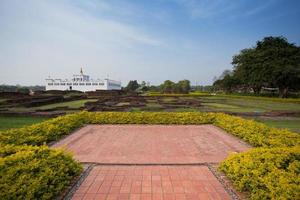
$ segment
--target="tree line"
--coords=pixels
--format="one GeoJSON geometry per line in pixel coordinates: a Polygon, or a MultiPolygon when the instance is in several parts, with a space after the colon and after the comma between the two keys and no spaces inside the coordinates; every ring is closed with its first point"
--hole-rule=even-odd
{"type": "Polygon", "coordinates": [[[215,81],[213,85],[215,89],[223,90],[226,92],[234,92],[239,91],[248,92],[252,92],[259,95],[263,89],[268,89],[272,91],[278,91],[279,97],[287,97],[290,91],[298,91],[300,88],[300,47],[292,43],[289,43],[287,39],[283,37],[266,37],[262,40],[257,42],[255,46],[253,47],[241,50],[239,54],[233,56],[232,64],[233,66],[233,70],[225,70],[221,76],[215,81]]]}
{"type": "Polygon", "coordinates": [[[0,92],[18,92],[24,94],[29,94],[30,90],[34,91],[45,90],[45,86],[38,86],[40,85],[33,86],[29,86],[13,85],[6,85],[2,84],[4,85],[0,85],[0,92]]]}
{"type": "Polygon", "coordinates": [[[125,88],[126,91],[140,91],[144,92],[148,91],[166,93],[189,93],[189,92],[191,89],[190,81],[188,80],[181,80],[175,83],[175,82],[168,80],[164,81],[163,83],[158,86],[155,86],[148,84],[144,81],[140,84],[136,81],[138,80],[131,80],[125,88]]]}

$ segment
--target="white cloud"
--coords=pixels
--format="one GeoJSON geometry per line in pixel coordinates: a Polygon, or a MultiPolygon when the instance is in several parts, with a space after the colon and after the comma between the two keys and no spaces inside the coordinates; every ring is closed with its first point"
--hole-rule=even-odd
{"type": "Polygon", "coordinates": [[[276,2],[276,0],[264,0],[266,1],[261,1],[263,2],[259,5],[251,9],[248,9],[245,13],[244,15],[247,16],[251,16],[259,13],[270,7],[270,6],[276,2]]]}
{"type": "Polygon", "coordinates": [[[76,72],[82,66],[95,76],[104,78],[108,74],[113,78],[124,80],[125,75],[119,72],[122,67],[138,66],[134,61],[133,55],[138,52],[140,48],[155,48],[164,44],[161,39],[154,37],[149,33],[143,30],[142,26],[137,26],[113,19],[101,15],[104,10],[109,10],[110,6],[89,4],[84,10],[80,5],[71,4],[67,1],[28,1],[22,4],[17,1],[6,1],[0,3],[0,24],[1,28],[0,35],[0,67],[1,71],[0,78],[0,83],[43,84],[43,79],[49,75],[67,77],[76,72]],[[94,6],[94,12],[90,12],[86,8],[94,6]]]}
{"type": "Polygon", "coordinates": [[[225,0],[173,0],[185,8],[190,16],[193,18],[200,18],[204,19],[214,17],[223,14],[232,10],[237,7],[237,2],[233,0],[229,1],[225,0]]]}

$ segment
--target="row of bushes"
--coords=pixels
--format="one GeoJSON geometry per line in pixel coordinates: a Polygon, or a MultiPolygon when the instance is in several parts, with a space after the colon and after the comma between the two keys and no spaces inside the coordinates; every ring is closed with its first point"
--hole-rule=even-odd
{"type": "Polygon", "coordinates": [[[67,186],[69,186],[72,180],[82,172],[82,165],[73,159],[71,155],[66,153],[61,150],[51,149],[47,146],[43,145],[44,144],[57,140],[64,135],[68,134],[73,130],[85,124],[86,122],[82,114],[73,114],[48,120],[44,122],[22,128],[9,130],[0,132],[0,199],[54,199],[61,194],[67,186]]]}
{"type": "Polygon", "coordinates": [[[257,122],[253,120],[248,120],[238,117],[225,114],[217,113],[214,122],[215,125],[240,138],[255,147],[290,147],[300,145],[300,138],[299,134],[290,131],[286,129],[282,129],[272,128],[262,123],[257,122]]]}
{"type": "Polygon", "coordinates": [[[226,114],[218,113],[178,112],[180,113],[168,112],[136,112],[132,113],[128,112],[108,112],[102,113],[80,112],[80,113],[63,116],[30,126],[18,129],[13,129],[1,132],[0,133],[0,143],[6,144],[29,145],[39,145],[60,139],[61,137],[86,124],[168,124],[213,124],[246,141],[256,147],[286,147],[300,145],[300,136],[287,130],[282,130],[274,128],[271,128],[261,123],[232,116],[226,114]]]}
{"type": "Polygon", "coordinates": [[[300,147],[280,148],[256,148],[244,153],[233,154],[220,164],[220,170],[224,171],[228,177],[232,180],[236,188],[242,191],[249,191],[251,199],[299,199],[300,195],[300,147]]]}
{"type": "Polygon", "coordinates": [[[73,160],[71,155],[65,153],[61,150],[56,150],[50,149],[46,146],[22,146],[7,145],[3,146],[0,146],[0,199],[54,199],[68,186],[75,176],[79,175],[82,170],[82,168],[80,164],[73,160]]]}
{"type": "MultiPolygon", "coordinates": [[[[257,100],[268,101],[286,103],[296,103],[300,104],[300,99],[298,98],[284,98],[272,97],[256,96],[233,94],[215,94],[219,97],[237,98],[242,99],[253,100],[257,100]]],[[[150,92],[146,94],[147,96],[158,97],[197,97],[212,96],[212,94],[207,92],[191,92],[187,94],[165,94],[157,92],[150,92]]]]}
{"type": "MultiPolygon", "coordinates": [[[[49,150],[46,146],[38,147],[11,147],[11,145],[42,145],[59,139],[85,124],[213,124],[259,148],[251,150],[245,153],[235,154],[226,160],[221,164],[221,168],[239,189],[249,191],[252,199],[271,199],[279,196],[283,199],[293,199],[299,190],[299,186],[295,185],[299,179],[300,168],[299,167],[299,157],[300,137],[298,134],[285,130],[281,130],[269,127],[261,123],[232,116],[220,113],[208,113],[186,112],[181,113],[153,112],[141,113],[111,112],[99,113],[82,112],[78,113],[59,117],[34,125],[18,129],[14,129],[0,132],[0,148],[9,146],[6,151],[1,152],[1,172],[0,191],[3,195],[4,199],[9,196],[14,200],[15,195],[28,196],[32,195],[47,199],[50,194],[56,195],[66,186],[69,180],[80,171],[80,166],[69,157],[61,152],[57,155],[56,150],[49,150]],[[50,182],[53,180],[59,187],[54,187],[50,184],[42,189],[32,184],[30,178],[21,178],[35,175],[34,166],[39,169],[38,173],[45,173],[50,182]],[[56,173],[48,172],[57,167],[56,165],[49,165],[48,161],[52,163],[58,163],[62,166],[61,170],[71,172],[66,176],[70,178],[59,179],[61,176],[60,172],[56,173]],[[24,189],[20,194],[7,188],[14,188],[15,185],[24,185],[24,189]],[[272,178],[281,180],[270,186],[272,178]],[[11,181],[13,176],[17,177],[17,184],[11,181]],[[15,169],[22,168],[22,165],[26,170],[15,172],[15,169]],[[282,190],[283,187],[293,188],[288,190],[282,190]],[[6,176],[6,171],[12,170],[6,176]],[[10,165],[11,161],[16,164],[10,165]],[[5,187],[1,185],[5,182],[5,187]],[[35,151],[40,153],[31,153],[35,151]]],[[[40,181],[37,177],[32,180],[40,181]]]]}
{"type": "Polygon", "coordinates": [[[192,92],[185,94],[181,93],[177,94],[179,93],[167,93],[153,92],[149,92],[145,94],[147,95],[145,96],[160,97],[196,97],[211,96],[211,94],[206,92],[192,92]]]}
{"type": "Polygon", "coordinates": [[[300,103],[300,99],[298,98],[283,98],[275,97],[257,96],[252,95],[232,94],[218,94],[218,96],[224,97],[237,98],[251,100],[255,100],[270,101],[274,102],[289,103],[300,103]]]}

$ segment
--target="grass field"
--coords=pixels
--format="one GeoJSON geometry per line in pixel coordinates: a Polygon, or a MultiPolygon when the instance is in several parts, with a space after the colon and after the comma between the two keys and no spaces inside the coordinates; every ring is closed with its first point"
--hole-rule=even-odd
{"type": "Polygon", "coordinates": [[[300,111],[300,103],[284,102],[271,101],[258,98],[259,99],[252,98],[246,99],[248,98],[237,98],[229,96],[225,97],[226,96],[207,96],[203,97],[199,97],[202,101],[204,106],[215,111],[220,111],[241,112],[260,112],[281,111],[300,111]]]}
{"type": "Polygon", "coordinates": [[[254,118],[255,120],[263,123],[269,126],[279,128],[286,128],[294,132],[300,133],[300,118],[278,118],[280,119],[272,118],[254,118]]]}
{"type": "Polygon", "coordinates": [[[208,93],[204,93],[194,92],[196,93],[184,94],[170,94],[150,93],[149,96],[159,96],[164,98],[164,102],[171,102],[177,97],[184,100],[196,99],[200,101],[202,106],[197,110],[201,111],[222,111],[242,113],[243,112],[258,112],[285,111],[300,112],[300,99],[286,99],[270,97],[243,96],[239,95],[225,95],[223,94],[211,95],[208,93]]]}
{"type": "MultiPolygon", "coordinates": [[[[170,95],[162,95],[158,93],[155,93],[155,97],[161,95],[160,102],[156,99],[148,99],[145,107],[141,108],[137,108],[133,107],[128,110],[133,111],[173,111],[182,112],[187,111],[191,112],[192,111],[199,112],[197,111],[207,112],[211,111],[218,112],[232,112],[243,115],[243,113],[253,113],[261,114],[265,112],[298,112],[299,116],[292,119],[288,118],[257,118],[255,114],[252,118],[273,127],[286,128],[296,132],[300,132],[300,99],[286,99],[250,96],[224,95],[210,95],[207,93],[196,93],[191,95],[187,94],[179,94],[174,96],[170,95]],[[201,104],[201,106],[196,105],[186,106],[176,108],[176,103],[178,100],[185,101],[192,100],[201,104]],[[161,106],[161,101],[168,105],[167,107],[161,106]]],[[[33,112],[37,110],[45,110],[59,108],[58,110],[65,110],[58,107],[67,107],[64,112],[75,112],[80,110],[86,102],[90,102],[97,101],[97,99],[85,99],[83,100],[78,100],[60,103],[56,103],[35,107],[17,107],[9,108],[9,111],[20,112],[33,112]],[[74,110],[67,110],[72,109],[74,110]]],[[[6,119],[6,123],[1,121],[0,127],[16,127],[28,124],[32,121],[35,122],[40,120],[35,118],[26,120],[21,118],[15,121],[6,119]],[[10,126],[8,121],[11,121],[12,126],[10,126]]],[[[129,102],[120,102],[117,106],[129,105],[129,102]]]]}
{"type": "MultiPolygon", "coordinates": [[[[173,97],[170,95],[160,95],[167,99],[162,101],[171,102],[177,97],[183,100],[197,99],[201,102],[201,106],[197,108],[178,108],[173,111],[202,111],[233,112],[242,114],[245,113],[253,113],[276,112],[300,112],[300,99],[286,99],[263,97],[247,96],[225,95],[208,95],[203,94],[193,95],[188,96],[188,95],[183,96],[177,95],[173,97]]],[[[269,118],[247,117],[263,123],[269,126],[279,128],[286,128],[292,131],[300,133],[300,113],[299,117],[287,118],[282,117],[278,118],[269,118]]],[[[160,96],[157,92],[154,96],[160,96]]],[[[153,101],[154,105],[156,103],[154,99],[153,101]]]]}
{"type": "Polygon", "coordinates": [[[83,107],[86,102],[93,102],[98,100],[96,99],[86,99],[82,100],[78,100],[65,102],[57,103],[50,104],[41,106],[33,107],[17,107],[9,108],[10,111],[17,112],[25,112],[38,110],[42,110],[53,109],[59,107],[66,107],[72,109],[78,109],[78,110],[82,107],[83,107]]]}
{"type": "Polygon", "coordinates": [[[34,108],[41,110],[52,109],[58,107],[67,107],[73,109],[80,109],[78,108],[83,107],[86,102],[94,102],[98,100],[96,99],[85,99],[83,100],[70,101],[68,102],[56,103],[42,106],[36,107],[34,108]]]}
{"type": "Polygon", "coordinates": [[[14,117],[0,116],[0,130],[6,130],[12,128],[18,128],[29,125],[36,123],[38,123],[46,120],[50,118],[40,117],[29,117],[31,116],[14,117]]]}

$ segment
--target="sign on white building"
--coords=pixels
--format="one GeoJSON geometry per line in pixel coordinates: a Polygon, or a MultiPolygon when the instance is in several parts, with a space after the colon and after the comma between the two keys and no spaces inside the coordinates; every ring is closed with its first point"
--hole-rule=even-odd
{"type": "Polygon", "coordinates": [[[50,78],[46,79],[46,90],[75,90],[84,92],[88,91],[105,90],[121,90],[121,83],[122,82],[108,79],[101,80],[99,79],[96,80],[90,79],[90,76],[83,74],[82,68],[79,75],[73,75],[73,77],[71,80],[65,79],[56,79],[50,78]]]}

